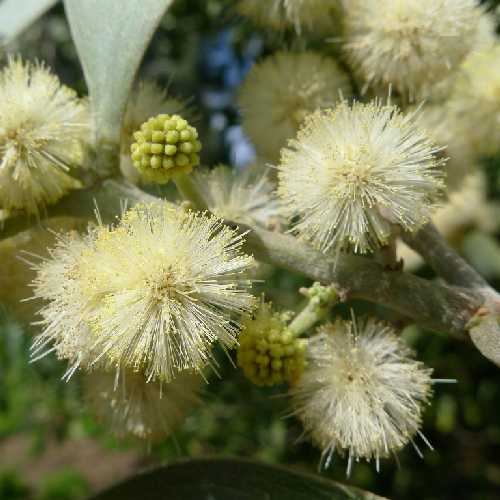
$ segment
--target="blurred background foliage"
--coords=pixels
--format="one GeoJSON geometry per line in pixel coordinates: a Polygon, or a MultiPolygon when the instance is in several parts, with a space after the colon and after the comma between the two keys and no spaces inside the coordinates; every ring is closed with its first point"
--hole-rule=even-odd
{"type": "MultiPolygon", "coordinates": [[[[204,390],[204,401],[171,440],[150,449],[135,442],[119,443],[87,413],[81,402],[81,387],[76,376],[68,384],[59,380],[66,367],[50,356],[34,364],[29,363],[30,331],[13,317],[12,312],[3,306],[0,312],[0,499],[77,499],[132,474],[141,468],[187,456],[238,455],[315,471],[319,461],[319,452],[301,439],[301,426],[291,417],[287,418],[287,403],[282,391],[255,388],[221,355],[221,378],[213,377],[204,390]]],[[[380,495],[394,498],[457,499],[492,499],[500,497],[500,381],[498,368],[485,359],[468,341],[408,327],[404,334],[423,362],[434,368],[435,378],[456,378],[458,384],[436,386],[433,404],[427,410],[423,429],[436,451],[425,450],[423,460],[409,447],[399,454],[399,464],[393,460],[384,461],[379,475],[371,465],[357,464],[350,482],[380,495]]],[[[176,0],[154,37],[145,57],[140,74],[168,87],[173,95],[190,99],[199,117],[198,127],[204,140],[204,163],[228,162],[237,168],[253,160],[255,152],[241,130],[235,97],[243,78],[256,59],[280,47],[298,43],[286,36],[260,32],[232,12],[230,0],[176,0]]],[[[85,85],[62,6],[58,5],[21,36],[14,48],[28,58],[45,60],[64,81],[84,95],[85,85]]],[[[284,307],[294,307],[297,287],[309,284],[294,276],[274,271],[265,286],[274,302],[284,307]]],[[[489,196],[500,201],[500,159],[490,158],[483,163],[490,180],[489,196]]],[[[324,475],[345,482],[345,464],[339,460],[324,475]]],[[[500,0],[489,2],[492,8],[500,5],[500,0]]],[[[430,271],[423,268],[422,275],[431,276],[430,271]]]]}

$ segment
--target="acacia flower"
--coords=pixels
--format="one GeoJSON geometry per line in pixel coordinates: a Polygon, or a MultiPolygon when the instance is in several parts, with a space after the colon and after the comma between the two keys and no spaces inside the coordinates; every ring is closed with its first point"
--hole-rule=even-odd
{"type": "Polygon", "coordinates": [[[481,28],[482,11],[475,0],[349,0],[344,2],[345,8],[345,48],[347,56],[354,69],[369,86],[384,86],[393,85],[398,91],[412,98],[426,96],[434,84],[447,77],[476,45],[481,28]]]}
{"type": "Polygon", "coordinates": [[[43,64],[24,62],[19,58],[10,58],[0,75],[0,207],[8,210],[21,209],[36,215],[44,205],[54,203],[70,190],[80,188],[82,183],[68,174],[72,167],[78,166],[82,162],[83,154],[82,144],[87,138],[88,126],[85,106],[73,90],[61,84],[58,78],[49,71],[43,64]]]}
{"type": "Polygon", "coordinates": [[[130,156],[130,149],[131,145],[134,141],[133,135],[148,118],[156,114],[161,113],[172,115],[183,115],[187,120],[191,119],[191,111],[186,101],[172,97],[168,94],[167,90],[150,81],[144,81],[139,83],[132,93],[131,97],[128,102],[122,125],[121,136],[121,166],[127,176],[133,179],[139,174],[133,167],[130,156]],[[134,172],[138,173],[134,176],[134,172]]]}
{"type": "Polygon", "coordinates": [[[159,379],[168,383],[177,372],[187,369],[200,370],[212,360],[211,347],[218,340],[225,349],[235,345],[239,328],[231,317],[232,313],[240,314],[252,308],[253,300],[247,289],[251,283],[242,276],[253,263],[253,259],[240,251],[244,239],[215,216],[190,212],[161,203],[135,206],[123,215],[115,227],[100,226],[90,232],[83,243],[77,239],[63,239],[51,258],[38,266],[38,275],[35,285],[35,296],[50,301],[42,310],[44,329],[36,344],[42,346],[53,341],[55,350],[70,361],[70,375],[85,356],[64,347],[72,342],[85,345],[92,363],[107,367],[126,368],[142,371],[148,379],[159,379]],[[69,264],[64,266],[65,255],[69,264]],[[67,289],[72,293],[60,293],[67,289]]]}
{"type": "Polygon", "coordinates": [[[263,168],[258,165],[253,165],[240,170],[220,165],[211,170],[200,170],[194,174],[193,180],[209,210],[216,215],[222,218],[239,223],[267,227],[271,227],[280,223],[281,219],[279,202],[274,194],[275,187],[269,177],[267,169],[263,168]]]}
{"type": "Polygon", "coordinates": [[[352,247],[355,252],[366,253],[388,243],[391,236],[391,224],[397,224],[409,231],[414,231],[428,221],[438,195],[443,186],[440,167],[445,163],[445,159],[436,159],[438,149],[415,124],[415,114],[403,115],[397,107],[375,101],[369,104],[355,102],[352,106],[342,101],[334,110],[319,111],[307,118],[296,139],[289,142],[289,147],[282,150],[279,177],[278,193],[283,202],[284,210],[291,218],[298,217],[294,224],[297,231],[309,239],[324,252],[352,247]]]}
{"type": "MultiPolygon", "coordinates": [[[[450,112],[449,103],[440,104],[436,103],[428,106],[424,106],[417,112],[418,126],[425,131],[432,141],[443,148],[439,155],[447,158],[447,162],[444,168],[447,191],[448,193],[461,188],[466,177],[477,169],[477,161],[475,153],[468,140],[461,130],[463,125],[456,115],[450,112]]],[[[409,108],[415,110],[417,108],[409,108]]]]}
{"type": "Polygon", "coordinates": [[[117,378],[114,372],[97,370],[85,375],[84,382],[84,397],[97,419],[106,424],[118,438],[132,437],[151,442],[157,442],[171,435],[184,421],[190,410],[199,403],[198,393],[202,380],[199,375],[184,372],[179,374],[170,383],[152,382],[146,382],[144,375],[129,370],[125,371],[117,378]]]}
{"type": "Polygon", "coordinates": [[[280,149],[286,145],[286,141],[295,136],[301,123],[308,114],[322,108],[333,107],[342,95],[347,98],[351,95],[351,87],[347,76],[334,60],[311,51],[298,53],[280,52],[263,60],[252,68],[242,86],[239,97],[239,103],[242,111],[244,131],[254,143],[260,155],[272,161],[278,158],[280,149]]]}
{"type": "Polygon", "coordinates": [[[452,118],[461,124],[459,131],[464,141],[468,143],[477,157],[484,155],[493,155],[500,151],[500,45],[496,44],[493,48],[472,54],[466,60],[461,68],[448,104],[452,118]]]}
{"type": "Polygon", "coordinates": [[[431,370],[413,359],[411,351],[388,325],[370,319],[356,323],[342,320],[320,327],[317,334],[309,340],[306,368],[298,383],[291,391],[294,412],[303,423],[305,431],[322,450],[322,461],[327,468],[335,452],[341,455],[348,455],[347,473],[350,473],[353,461],[375,459],[378,471],[380,458],[386,457],[404,447],[417,434],[428,444],[420,430],[423,410],[431,395],[431,370]]]}
{"type": "Polygon", "coordinates": [[[303,28],[310,32],[314,32],[327,33],[332,31],[335,26],[335,19],[339,12],[339,0],[240,0],[237,5],[237,8],[240,13],[250,18],[257,24],[266,27],[278,30],[282,30],[292,26],[297,33],[301,33],[303,28]]]}
{"type": "Polygon", "coordinates": [[[296,338],[288,328],[290,315],[286,313],[281,313],[273,310],[271,304],[262,301],[261,305],[254,313],[252,317],[245,318],[242,322],[243,331],[240,337],[240,344],[238,348],[238,364],[243,370],[246,377],[257,385],[271,385],[296,382],[304,370],[305,362],[305,350],[308,340],[296,338]]]}
{"type": "Polygon", "coordinates": [[[199,154],[202,147],[201,143],[198,139],[198,131],[179,115],[159,114],[150,118],[141,125],[140,129],[133,134],[135,141],[130,147],[133,165],[147,180],[161,184],[166,183],[177,175],[190,173],[194,167],[199,165],[200,161],[199,154]]]}

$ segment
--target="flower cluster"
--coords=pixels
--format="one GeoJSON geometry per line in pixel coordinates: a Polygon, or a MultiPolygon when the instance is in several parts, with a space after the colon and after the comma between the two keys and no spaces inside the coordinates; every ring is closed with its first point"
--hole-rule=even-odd
{"type": "Polygon", "coordinates": [[[186,101],[172,97],[167,93],[166,89],[159,87],[156,83],[149,81],[145,81],[139,83],[133,91],[128,103],[122,125],[121,134],[121,167],[127,177],[133,180],[141,180],[140,173],[133,166],[130,156],[130,149],[134,140],[133,133],[140,129],[141,125],[151,117],[159,113],[171,115],[182,115],[185,119],[190,120],[192,116],[191,110],[186,101]]]}
{"type": "Polygon", "coordinates": [[[251,318],[244,319],[242,323],[243,331],[240,337],[240,344],[238,350],[238,364],[243,370],[247,378],[257,385],[273,385],[287,383],[295,383],[303,372],[305,364],[305,350],[308,340],[296,338],[288,329],[287,325],[290,318],[288,314],[275,312],[270,304],[262,302],[251,318]]]}
{"type": "Polygon", "coordinates": [[[0,207],[8,210],[21,209],[37,216],[45,205],[54,203],[69,191],[81,187],[81,182],[68,173],[74,167],[80,166],[83,160],[83,144],[88,138],[89,129],[85,103],[79,99],[75,92],[62,84],[43,64],[32,64],[12,57],[0,74],[0,170],[0,207]]]}
{"type": "Polygon", "coordinates": [[[454,120],[460,124],[458,133],[464,142],[469,145],[472,151],[478,156],[497,154],[500,150],[500,45],[497,44],[492,48],[470,55],[463,64],[455,83],[448,106],[449,112],[454,120]]]}
{"type": "Polygon", "coordinates": [[[278,158],[280,149],[285,146],[288,139],[292,139],[296,134],[300,125],[308,114],[322,108],[333,107],[342,95],[347,98],[353,93],[347,76],[333,59],[311,51],[297,53],[287,52],[279,52],[265,59],[253,67],[242,86],[239,97],[239,102],[243,116],[243,128],[254,143],[260,155],[272,161],[278,158]]]}
{"type": "Polygon", "coordinates": [[[180,374],[169,383],[155,382],[145,382],[144,374],[134,372],[129,370],[121,373],[118,379],[113,372],[97,370],[85,375],[84,382],[84,395],[86,401],[99,421],[105,422],[118,438],[131,437],[152,442],[156,442],[172,435],[173,431],[183,422],[189,410],[199,403],[198,393],[202,380],[199,375],[185,372],[180,374]]]}
{"type": "Polygon", "coordinates": [[[199,154],[202,147],[201,143],[198,139],[198,133],[196,129],[189,125],[187,121],[178,115],[160,114],[147,120],[133,135],[136,141],[130,147],[134,166],[143,174],[146,179],[162,184],[167,182],[177,175],[189,172],[200,163],[199,154]]]}
{"type": "Polygon", "coordinates": [[[209,170],[199,170],[193,176],[193,180],[209,210],[216,215],[227,220],[244,224],[255,225],[267,228],[279,226],[282,218],[279,203],[274,194],[274,186],[270,179],[268,170],[256,164],[240,170],[221,165],[209,170]]]}
{"type": "Polygon", "coordinates": [[[215,216],[184,211],[159,202],[155,204],[137,206],[125,213],[116,227],[98,226],[84,237],[70,236],[61,238],[50,258],[37,266],[38,275],[35,284],[35,296],[47,300],[48,304],[41,310],[43,331],[35,342],[35,352],[42,352],[47,344],[53,343],[58,356],[70,362],[68,377],[78,366],[89,367],[97,363],[108,368],[141,370],[146,378],[168,382],[179,372],[186,370],[200,370],[211,361],[211,346],[217,340],[226,348],[235,346],[239,327],[231,320],[231,313],[241,314],[252,308],[253,300],[247,289],[250,283],[241,275],[252,266],[253,259],[241,252],[242,238],[215,216]]]}
{"type": "Polygon", "coordinates": [[[327,467],[335,452],[348,455],[348,475],[354,461],[375,459],[378,470],[380,458],[386,457],[408,444],[417,433],[427,442],[419,430],[421,425],[423,409],[431,394],[431,371],[412,358],[412,353],[389,325],[372,320],[353,322],[338,320],[336,322],[319,328],[318,334],[309,340],[307,355],[307,366],[297,385],[291,391],[294,412],[302,422],[308,435],[323,451],[322,460],[327,467]]]}
{"type": "Polygon", "coordinates": [[[296,139],[290,142],[288,148],[283,149],[279,171],[278,193],[283,201],[284,209],[290,217],[299,216],[294,228],[324,251],[352,248],[356,252],[365,253],[387,244],[391,237],[393,223],[413,232],[427,221],[443,186],[441,167],[446,161],[435,157],[439,150],[415,124],[414,114],[403,115],[397,107],[376,102],[369,104],[355,103],[351,105],[343,102],[334,109],[317,112],[307,118],[296,139]]]}
{"type": "Polygon", "coordinates": [[[387,86],[392,84],[398,91],[413,98],[428,94],[431,87],[448,76],[456,68],[474,47],[484,26],[481,22],[482,12],[475,0],[350,0],[345,3],[345,50],[353,68],[369,86],[387,86]]]}
{"type": "Polygon", "coordinates": [[[244,15],[250,18],[259,25],[277,30],[281,30],[290,27],[294,27],[297,33],[301,33],[302,27],[311,32],[318,30],[323,33],[327,33],[331,31],[335,25],[335,18],[338,13],[339,5],[339,0],[240,0],[237,6],[239,12],[244,15]]]}

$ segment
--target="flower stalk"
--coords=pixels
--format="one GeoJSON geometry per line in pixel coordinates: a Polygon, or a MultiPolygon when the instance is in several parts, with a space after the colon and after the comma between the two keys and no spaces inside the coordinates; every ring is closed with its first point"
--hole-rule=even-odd
{"type": "Polygon", "coordinates": [[[310,288],[301,288],[299,292],[308,298],[308,304],[296,316],[290,324],[288,328],[291,333],[296,337],[308,331],[317,323],[326,317],[329,311],[338,301],[338,295],[333,286],[322,286],[319,282],[315,282],[310,288]]]}

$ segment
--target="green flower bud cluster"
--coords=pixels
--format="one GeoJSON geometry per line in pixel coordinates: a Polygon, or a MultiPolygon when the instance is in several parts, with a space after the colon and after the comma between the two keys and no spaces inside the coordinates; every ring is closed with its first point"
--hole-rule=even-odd
{"type": "Polygon", "coordinates": [[[149,180],[162,184],[166,183],[174,176],[191,172],[192,168],[200,164],[199,156],[202,146],[198,138],[198,133],[196,129],[189,125],[187,121],[178,115],[160,114],[151,118],[141,125],[140,130],[133,134],[135,141],[131,146],[131,155],[134,166],[149,180]]]}
{"type": "Polygon", "coordinates": [[[255,384],[261,386],[267,386],[286,383],[295,383],[303,372],[305,365],[305,351],[307,344],[307,340],[297,338],[288,330],[287,325],[290,316],[272,311],[271,305],[263,302],[253,317],[242,320],[243,330],[241,335],[237,358],[238,366],[243,369],[246,377],[255,384]]]}

